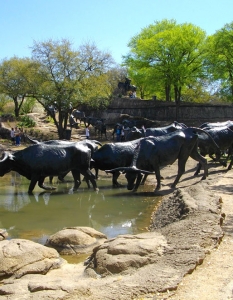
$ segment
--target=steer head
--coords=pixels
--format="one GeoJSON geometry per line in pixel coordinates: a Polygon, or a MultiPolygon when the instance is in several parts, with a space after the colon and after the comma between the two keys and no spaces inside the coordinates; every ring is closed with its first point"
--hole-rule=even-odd
{"type": "Polygon", "coordinates": [[[143,129],[138,129],[138,128],[134,126],[134,127],[131,128],[126,137],[126,140],[129,141],[141,138],[145,136],[145,133],[141,130],[143,129]]]}
{"type": "Polygon", "coordinates": [[[11,161],[13,161],[13,155],[9,152],[4,152],[2,159],[0,161],[0,175],[1,177],[5,175],[6,173],[10,172],[12,168],[11,165],[11,161]]]}
{"type": "Polygon", "coordinates": [[[143,175],[141,174],[153,174],[153,172],[148,171],[139,169],[134,166],[132,167],[121,167],[110,170],[105,170],[106,173],[113,173],[117,171],[119,171],[126,175],[125,176],[127,180],[127,189],[136,191],[141,182],[143,175]],[[135,182],[136,179],[136,184],[135,182]]]}

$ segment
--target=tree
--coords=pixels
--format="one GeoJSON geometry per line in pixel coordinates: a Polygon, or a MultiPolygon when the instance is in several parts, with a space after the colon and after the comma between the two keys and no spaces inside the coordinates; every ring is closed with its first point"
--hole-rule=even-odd
{"type": "Polygon", "coordinates": [[[87,103],[95,95],[103,95],[107,86],[101,86],[96,83],[104,76],[112,62],[110,54],[99,51],[94,44],[86,44],[81,46],[78,51],[72,50],[71,43],[64,39],[60,41],[54,41],[50,40],[43,42],[34,42],[32,49],[32,57],[34,61],[38,63],[40,67],[35,77],[37,83],[34,95],[38,101],[47,111],[51,115],[58,130],[59,138],[64,138],[64,133],[67,126],[68,115],[71,111],[73,107],[76,107],[80,104],[87,103]],[[49,106],[55,106],[58,112],[58,117],[49,110],[49,106]]]}
{"type": "Polygon", "coordinates": [[[19,118],[20,111],[25,99],[28,95],[32,93],[33,89],[33,85],[32,74],[34,74],[37,69],[37,64],[28,58],[22,59],[15,57],[8,60],[3,60],[0,65],[0,92],[6,95],[11,98],[14,102],[14,106],[15,116],[19,118]]]}
{"type": "Polygon", "coordinates": [[[198,78],[203,76],[203,57],[206,50],[204,46],[206,38],[205,32],[198,27],[187,23],[178,25],[175,20],[163,20],[147,27],[142,30],[141,33],[131,39],[128,45],[130,49],[130,54],[124,57],[124,63],[129,69],[133,69],[135,74],[135,81],[137,86],[137,75],[145,74],[146,80],[150,80],[150,88],[146,87],[149,92],[163,89],[166,101],[170,101],[173,96],[177,105],[179,105],[181,100],[182,88],[198,78]]]}
{"type": "Polygon", "coordinates": [[[207,69],[208,67],[208,72],[211,76],[213,80],[219,81],[221,84],[221,89],[220,93],[224,96],[228,97],[232,102],[233,98],[233,51],[232,53],[233,45],[233,22],[229,24],[226,24],[223,28],[219,30],[213,35],[209,37],[208,42],[208,51],[206,59],[207,69]]]}
{"type": "Polygon", "coordinates": [[[0,112],[3,112],[4,111],[4,107],[10,102],[12,101],[8,96],[4,94],[0,94],[0,112]]]}

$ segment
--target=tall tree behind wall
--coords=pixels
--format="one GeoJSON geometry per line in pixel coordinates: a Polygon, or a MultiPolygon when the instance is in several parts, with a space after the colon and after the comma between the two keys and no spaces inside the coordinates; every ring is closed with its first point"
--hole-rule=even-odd
{"type": "Polygon", "coordinates": [[[219,84],[220,88],[219,89],[219,93],[230,102],[233,102],[233,22],[229,24],[226,24],[223,28],[219,30],[213,35],[208,38],[208,52],[206,58],[207,70],[213,82],[215,79],[219,84]]]}
{"type": "Polygon", "coordinates": [[[206,48],[204,47],[206,39],[206,35],[204,31],[198,27],[188,23],[182,24],[178,24],[173,20],[165,20],[155,23],[145,28],[137,35],[132,38],[127,46],[130,48],[129,54],[124,57],[124,65],[128,67],[132,78],[137,86],[137,77],[141,78],[141,85],[143,85],[143,73],[148,85],[147,89],[151,95],[156,94],[158,91],[162,97],[171,102],[173,98],[178,106],[180,102],[183,88],[191,82],[195,81],[203,76],[203,61],[206,48]]]}
{"type": "Polygon", "coordinates": [[[97,81],[97,77],[102,76],[108,69],[112,63],[111,55],[107,53],[99,51],[94,44],[89,44],[83,45],[76,51],[72,50],[71,43],[67,40],[63,39],[62,41],[56,41],[34,42],[32,49],[32,56],[33,60],[40,64],[39,72],[36,77],[38,83],[35,93],[37,100],[41,103],[51,116],[53,119],[58,131],[59,138],[64,138],[64,132],[67,127],[68,114],[71,112],[72,107],[76,107],[86,101],[90,101],[90,96],[94,90],[96,94],[101,94],[106,87],[107,86],[102,85],[102,92],[100,88],[97,89],[97,84],[93,84],[97,81]],[[50,105],[56,107],[58,114],[53,114],[49,109],[50,105]]]}

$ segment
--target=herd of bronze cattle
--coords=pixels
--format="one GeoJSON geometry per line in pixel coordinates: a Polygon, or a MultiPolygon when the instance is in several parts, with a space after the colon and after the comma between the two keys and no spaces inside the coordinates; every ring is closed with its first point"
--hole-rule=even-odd
{"type": "Polygon", "coordinates": [[[197,168],[194,177],[203,169],[203,174],[202,179],[206,179],[208,175],[208,170],[207,155],[212,159],[224,166],[227,167],[227,161],[230,160],[228,171],[232,168],[233,123],[231,120],[224,122],[210,123],[203,124],[198,127],[188,127],[182,123],[174,122],[168,126],[164,127],[148,128],[138,128],[134,126],[130,128],[127,124],[118,124],[124,132],[124,141],[116,141],[102,145],[99,141],[86,139],[78,142],[55,140],[40,142],[34,140],[30,140],[33,144],[24,149],[13,152],[5,151],[0,162],[0,177],[11,171],[15,171],[30,180],[28,192],[32,193],[37,182],[40,188],[47,190],[53,190],[54,186],[46,186],[44,183],[45,178],[49,177],[51,183],[54,176],[58,176],[59,180],[63,181],[67,173],[71,172],[74,180],[74,190],[78,189],[81,183],[81,174],[83,175],[88,187],[92,184],[94,190],[98,190],[96,179],[98,178],[98,169],[112,174],[112,184],[119,187],[118,178],[121,173],[124,173],[127,180],[127,189],[134,191],[138,190],[139,185],[144,183],[148,174],[154,174],[156,178],[157,184],[155,190],[161,189],[161,180],[160,169],[165,166],[173,164],[177,159],[178,163],[178,172],[171,188],[175,188],[185,170],[185,166],[189,156],[198,162],[197,168]],[[95,169],[95,174],[91,170],[95,169]]]}

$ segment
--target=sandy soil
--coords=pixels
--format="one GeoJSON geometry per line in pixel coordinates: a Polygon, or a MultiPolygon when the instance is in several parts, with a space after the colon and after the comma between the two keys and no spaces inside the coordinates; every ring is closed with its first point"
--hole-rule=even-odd
{"type": "MultiPolygon", "coordinates": [[[[171,291],[164,294],[159,294],[153,298],[147,297],[142,299],[161,300],[161,299],[184,300],[220,300],[233,299],[233,259],[232,255],[233,251],[233,185],[233,170],[227,172],[225,168],[222,167],[210,162],[209,165],[209,176],[207,180],[210,189],[219,194],[222,199],[222,211],[226,216],[222,228],[224,232],[224,236],[218,248],[211,252],[205,259],[202,265],[200,265],[194,270],[192,274],[186,275],[176,291],[171,291]]],[[[186,166],[186,172],[177,186],[180,188],[194,184],[200,181],[200,177],[193,177],[196,162],[191,159],[189,159],[186,166]]],[[[174,178],[173,174],[176,174],[177,167],[176,162],[174,165],[166,167],[161,173],[165,178],[161,193],[165,195],[169,190],[168,188],[171,182],[173,182],[174,178]]],[[[151,184],[154,179],[151,175],[149,179],[151,184]]]]}
{"type": "Polygon", "coordinates": [[[220,192],[223,201],[222,210],[226,215],[223,225],[224,237],[221,243],[217,249],[207,256],[202,265],[198,266],[192,274],[186,276],[178,288],[176,292],[168,297],[166,298],[177,300],[192,300],[196,299],[207,300],[220,300],[233,299],[233,258],[232,256],[233,250],[233,199],[232,195],[233,189],[232,184],[233,176],[233,170],[224,174],[224,176],[221,176],[218,182],[212,182],[211,188],[217,192],[220,192]]]}

